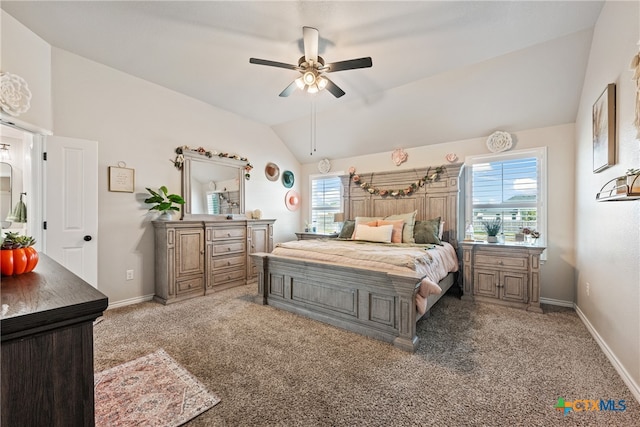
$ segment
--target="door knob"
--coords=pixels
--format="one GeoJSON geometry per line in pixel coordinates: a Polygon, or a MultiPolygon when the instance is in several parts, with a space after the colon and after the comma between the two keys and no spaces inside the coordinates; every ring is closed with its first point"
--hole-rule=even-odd
{"type": "Polygon", "coordinates": [[[83,237],[84,241],[88,241],[87,242],[92,240],[92,237],[90,235],[86,235],[83,237]]]}

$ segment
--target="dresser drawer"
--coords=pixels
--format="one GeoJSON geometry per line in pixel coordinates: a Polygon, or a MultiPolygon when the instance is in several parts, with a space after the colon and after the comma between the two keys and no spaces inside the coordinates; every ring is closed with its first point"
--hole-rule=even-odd
{"type": "Polygon", "coordinates": [[[176,282],[176,294],[181,295],[179,294],[195,291],[204,289],[204,284],[203,277],[194,277],[194,278],[182,280],[176,282]]]}
{"type": "Polygon", "coordinates": [[[237,253],[244,252],[246,243],[243,241],[230,241],[228,242],[218,242],[214,243],[213,248],[213,255],[220,255],[230,253],[237,253]]]}
{"type": "Polygon", "coordinates": [[[215,240],[230,239],[245,238],[245,228],[213,228],[213,239],[215,240]]]}
{"type": "Polygon", "coordinates": [[[245,264],[245,256],[233,256],[229,257],[213,257],[212,262],[213,270],[217,270],[229,268],[231,267],[244,268],[245,264]]]}
{"type": "Polygon", "coordinates": [[[496,254],[494,255],[482,253],[477,253],[475,256],[475,264],[479,266],[514,269],[519,270],[528,270],[529,267],[528,262],[528,257],[524,256],[511,256],[496,254]]]}
{"type": "Polygon", "coordinates": [[[236,280],[244,280],[246,276],[246,271],[244,267],[236,270],[223,271],[219,272],[214,272],[212,275],[212,279],[213,285],[219,285],[219,284],[236,280]]]}

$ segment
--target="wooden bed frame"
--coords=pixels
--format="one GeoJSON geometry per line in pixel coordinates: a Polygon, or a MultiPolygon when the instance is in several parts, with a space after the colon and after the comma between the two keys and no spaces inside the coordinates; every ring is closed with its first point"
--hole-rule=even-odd
{"type": "MultiPolygon", "coordinates": [[[[417,347],[416,322],[421,318],[416,311],[416,299],[417,287],[423,277],[416,273],[403,273],[292,258],[265,253],[253,253],[252,257],[258,272],[258,294],[256,302],[292,312],[364,335],[389,342],[406,351],[414,351],[417,347]]],[[[358,216],[380,217],[417,211],[416,220],[425,220],[440,216],[444,223],[443,239],[453,245],[457,252],[458,209],[460,164],[447,166],[439,181],[426,185],[410,195],[401,197],[383,197],[370,194],[351,181],[349,176],[342,176],[346,218],[354,218],[358,216]]],[[[359,174],[362,182],[367,182],[376,188],[396,189],[405,188],[425,175],[428,168],[417,170],[407,170],[396,172],[382,172],[371,174],[359,174]]],[[[457,273],[451,273],[439,283],[443,293],[428,296],[427,312],[435,303],[457,280],[457,273]]]]}

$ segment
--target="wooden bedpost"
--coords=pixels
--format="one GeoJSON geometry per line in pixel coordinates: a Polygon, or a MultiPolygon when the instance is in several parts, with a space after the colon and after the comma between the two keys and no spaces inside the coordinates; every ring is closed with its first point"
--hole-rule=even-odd
{"type": "Polygon", "coordinates": [[[406,351],[415,352],[417,347],[418,339],[416,332],[416,309],[414,295],[417,285],[420,281],[416,279],[415,275],[401,275],[390,273],[388,275],[394,288],[398,295],[396,306],[396,321],[398,332],[398,336],[393,341],[394,346],[406,351]]]}
{"type": "Polygon", "coordinates": [[[268,253],[251,253],[252,260],[256,266],[257,274],[257,278],[258,292],[256,297],[255,302],[262,305],[267,305],[268,303],[268,265],[268,253]]]}

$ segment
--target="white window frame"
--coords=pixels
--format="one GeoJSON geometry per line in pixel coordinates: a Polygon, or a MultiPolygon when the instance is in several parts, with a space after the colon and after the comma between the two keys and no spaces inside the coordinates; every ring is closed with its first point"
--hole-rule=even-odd
{"type": "MultiPolygon", "coordinates": [[[[541,235],[537,243],[542,246],[546,246],[548,240],[547,227],[548,218],[547,205],[547,147],[537,147],[539,148],[527,149],[485,155],[471,156],[465,157],[465,205],[464,224],[468,224],[472,219],[473,206],[472,193],[472,179],[471,168],[474,164],[514,160],[523,158],[536,157],[537,161],[538,189],[537,206],[537,228],[541,235]]],[[[546,259],[546,250],[542,255],[546,259]]]]}
{"type": "MultiPolygon", "coordinates": [[[[339,172],[334,172],[323,174],[317,174],[309,175],[309,183],[308,181],[309,189],[309,201],[308,206],[307,219],[305,223],[312,227],[313,207],[313,181],[320,179],[338,178],[344,174],[343,170],[339,172]]],[[[340,197],[340,207],[339,212],[344,212],[344,202],[343,191],[341,188],[340,197]]]]}

